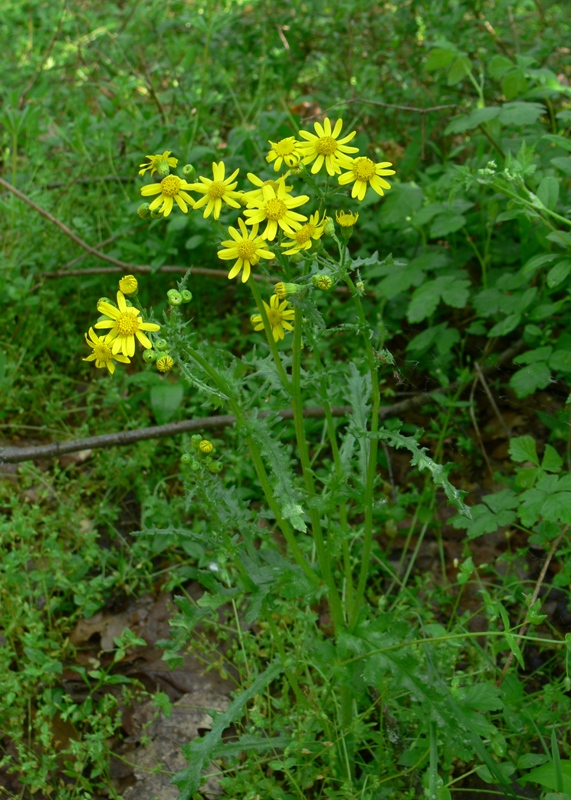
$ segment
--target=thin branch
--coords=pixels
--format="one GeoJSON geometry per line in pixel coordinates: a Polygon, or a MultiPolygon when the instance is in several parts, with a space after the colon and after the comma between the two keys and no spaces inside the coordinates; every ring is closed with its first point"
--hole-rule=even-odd
{"type": "MultiPolygon", "coordinates": [[[[56,457],[67,453],[113,446],[133,444],[138,441],[177,435],[195,430],[226,427],[235,423],[235,417],[231,415],[216,416],[178,422],[109,434],[62,442],[52,442],[51,444],[25,448],[13,447],[0,448],[0,463],[14,463],[41,458],[56,457]]],[[[430,392],[417,395],[389,406],[381,407],[379,414],[381,419],[397,416],[411,409],[432,401],[434,393],[442,393],[442,387],[438,387],[430,392]]],[[[498,356],[497,364],[485,366],[481,371],[485,374],[490,373],[502,364],[514,358],[524,346],[521,340],[498,356]]],[[[321,407],[308,407],[303,410],[304,417],[321,418],[325,417],[325,409],[321,407]]],[[[332,416],[347,416],[353,411],[350,406],[331,407],[332,416]]],[[[259,416],[263,417],[272,413],[276,413],[286,420],[294,417],[291,409],[284,409],[274,412],[261,412],[259,416]]],[[[447,391],[454,392],[464,384],[456,380],[447,387],[447,391]]]]}
{"type": "Polygon", "coordinates": [[[398,110],[413,113],[418,113],[422,115],[429,113],[450,109],[461,109],[462,107],[456,104],[442,105],[424,108],[413,107],[396,104],[391,104],[358,97],[346,99],[338,102],[329,107],[324,111],[308,116],[303,117],[304,121],[313,119],[323,115],[337,107],[353,103],[359,103],[379,106],[385,108],[393,110],[398,110]]]}

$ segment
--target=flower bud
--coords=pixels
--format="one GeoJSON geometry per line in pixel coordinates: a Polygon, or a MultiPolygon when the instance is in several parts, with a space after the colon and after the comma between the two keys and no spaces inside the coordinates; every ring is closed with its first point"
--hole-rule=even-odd
{"type": "Polygon", "coordinates": [[[124,295],[128,295],[135,294],[138,289],[138,282],[136,278],[132,275],[127,275],[119,280],[119,289],[124,295]]]}
{"type": "Polygon", "coordinates": [[[359,292],[363,292],[365,288],[365,285],[363,281],[360,280],[355,283],[356,288],[359,292]]]}
{"type": "Polygon", "coordinates": [[[181,463],[186,464],[190,464],[194,459],[191,453],[186,452],[181,455],[180,459],[181,463]]]}
{"type": "Polygon", "coordinates": [[[156,170],[161,178],[167,177],[170,173],[170,167],[167,159],[162,159],[156,161],[156,170]]]}
{"type": "Polygon", "coordinates": [[[155,209],[151,211],[150,214],[151,219],[158,219],[163,217],[162,213],[156,209],[155,209]]]}
{"type": "Polygon", "coordinates": [[[301,286],[296,284],[280,282],[275,285],[274,290],[274,294],[281,300],[285,299],[286,296],[296,294],[304,288],[301,286]]]}
{"type": "Polygon", "coordinates": [[[324,228],[324,235],[326,236],[330,236],[334,235],[335,231],[335,226],[332,218],[328,217],[325,223],[324,228]]]}
{"type": "Polygon", "coordinates": [[[295,253],[290,256],[290,260],[292,264],[297,264],[301,263],[304,259],[304,257],[299,253],[295,253]]]}
{"type": "Polygon", "coordinates": [[[147,219],[151,217],[151,212],[149,208],[150,204],[148,203],[143,203],[138,207],[137,212],[138,216],[142,219],[147,219]]]}
{"type": "Polygon", "coordinates": [[[198,449],[199,445],[203,438],[200,434],[195,434],[191,436],[191,444],[194,449],[198,449]]]}
{"type": "Polygon", "coordinates": [[[174,360],[168,354],[164,354],[159,358],[157,359],[156,364],[157,368],[160,372],[165,373],[171,370],[174,366],[174,360]]]}
{"type": "Polygon", "coordinates": [[[215,450],[213,443],[206,439],[202,439],[199,444],[199,448],[202,453],[207,454],[211,453],[215,450]]]}
{"type": "Polygon", "coordinates": [[[146,349],[143,353],[143,360],[147,363],[152,363],[157,359],[158,355],[156,351],[152,349],[146,349]]]}
{"type": "Polygon", "coordinates": [[[193,180],[196,174],[195,167],[191,164],[186,164],[182,169],[182,173],[185,179],[189,181],[193,180]]]}
{"type": "Polygon", "coordinates": [[[209,471],[212,473],[216,474],[221,472],[223,467],[223,466],[222,462],[218,461],[216,461],[211,464],[208,465],[209,471]]]}
{"type": "Polygon", "coordinates": [[[174,289],[170,289],[167,293],[168,301],[171,306],[179,306],[183,301],[182,294],[178,290],[174,289]]]}
{"type": "Polygon", "coordinates": [[[200,462],[195,459],[193,459],[190,464],[190,467],[192,471],[197,472],[200,470],[201,466],[200,462]]]}
{"type": "Polygon", "coordinates": [[[312,283],[314,287],[319,289],[323,291],[327,291],[333,286],[333,282],[330,276],[325,274],[317,274],[312,277],[312,283]]]}
{"type": "Polygon", "coordinates": [[[110,298],[104,296],[104,297],[99,298],[98,302],[97,303],[97,308],[99,311],[99,306],[103,303],[105,303],[113,305],[113,301],[109,299],[110,298]]]}
{"type": "Polygon", "coordinates": [[[161,351],[165,351],[168,347],[168,343],[165,339],[161,338],[162,339],[157,339],[154,344],[155,349],[161,351]]]}
{"type": "Polygon", "coordinates": [[[182,301],[184,303],[188,303],[192,301],[193,296],[190,290],[186,289],[185,289],[181,291],[182,301]]]}

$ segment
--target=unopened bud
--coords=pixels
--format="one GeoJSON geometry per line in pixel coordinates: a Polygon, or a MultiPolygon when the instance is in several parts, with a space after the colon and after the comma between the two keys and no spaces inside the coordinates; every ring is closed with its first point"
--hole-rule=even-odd
{"type": "Polygon", "coordinates": [[[323,291],[327,291],[333,286],[333,282],[330,276],[325,274],[319,274],[312,277],[312,284],[317,288],[323,291]]]}
{"type": "Polygon", "coordinates": [[[164,353],[156,362],[156,367],[160,372],[165,373],[171,370],[174,366],[174,359],[170,356],[164,353]]]}
{"type": "Polygon", "coordinates": [[[203,438],[200,434],[195,434],[191,436],[191,445],[197,450],[203,438]]]}
{"type": "Polygon", "coordinates": [[[143,203],[138,207],[137,212],[138,216],[142,219],[148,219],[152,213],[149,208],[150,204],[148,203],[143,203]]]}
{"type": "Polygon", "coordinates": [[[211,453],[215,450],[213,443],[206,439],[202,439],[199,444],[199,448],[202,453],[207,454],[211,453]]]}
{"type": "Polygon", "coordinates": [[[119,289],[124,295],[128,295],[135,294],[138,289],[138,282],[136,278],[132,275],[127,275],[119,280],[119,289]]]}
{"type": "Polygon", "coordinates": [[[274,294],[281,300],[285,299],[286,296],[296,294],[301,291],[303,287],[297,284],[278,282],[274,288],[274,294]]]}
{"type": "Polygon", "coordinates": [[[299,253],[295,253],[290,256],[290,259],[291,263],[297,264],[302,262],[304,260],[303,256],[299,253]]]}
{"type": "Polygon", "coordinates": [[[182,301],[184,303],[188,303],[192,301],[193,296],[190,290],[186,289],[185,289],[181,291],[182,301]]]}
{"type": "Polygon", "coordinates": [[[335,226],[332,218],[327,218],[327,219],[324,226],[324,235],[327,236],[332,236],[335,232],[335,226]]]}
{"type": "Polygon", "coordinates": [[[211,464],[208,467],[211,473],[212,473],[216,474],[221,472],[223,467],[223,466],[222,462],[218,461],[216,461],[211,464]]]}
{"type": "Polygon", "coordinates": [[[150,214],[151,219],[157,219],[162,218],[163,214],[156,209],[155,209],[151,211],[150,214]]]}
{"type": "Polygon", "coordinates": [[[192,454],[186,452],[182,454],[180,459],[181,463],[185,464],[189,464],[194,460],[192,454]]]}
{"type": "Polygon", "coordinates": [[[167,292],[168,301],[171,306],[178,306],[183,303],[183,299],[181,294],[178,290],[172,289],[167,292]]]}
{"type": "Polygon", "coordinates": [[[165,339],[161,338],[161,339],[156,340],[154,344],[155,349],[161,351],[165,351],[168,347],[168,343],[165,339]]]}
{"type": "Polygon", "coordinates": [[[195,167],[191,164],[186,164],[182,169],[182,173],[187,181],[192,181],[196,174],[195,167]]]}
{"type": "Polygon", "coordinates": [[[355,284],[356,288],[359,292],[363,292],[365,288],[365,285],[363,281],[357,281],[355,284]]]}
{"type": "Polygon", "coordinates": [[[147,363],[152,363],[157,359],[158,355],[156,351],[152,349],[146,349],[143,353],[143,360],[147,363]]]}
{"type": "Polygon", "coordinates": [[[156,170],[161,178],[167,177],[170,173],[170,167],[167,159],[162,159],[156,161],[156,170]]]}

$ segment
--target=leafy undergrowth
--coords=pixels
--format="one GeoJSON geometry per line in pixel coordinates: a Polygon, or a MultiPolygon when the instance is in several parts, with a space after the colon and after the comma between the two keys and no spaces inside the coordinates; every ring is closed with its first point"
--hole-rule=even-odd
{"type": "MultiPolygon", "coordinates": [[[[145,222],[137,216],[143,155],[169,149],[204,175],[222,158],[245,175],[274,142],[339,111],[363,153],[396,164],[392,188],[381,201],[366,196],[349,248],[368,324],[386,348],[378,353],[383,406],[399,405],[386,421],[392,433],[379,449],[373,564],[366,587],[367,612],[352,632],[335,638],[328,606],[287,563],[285,542],[262,513],[256,519],[262,564],[251,562],[250,593],[239,591],[235,554],[201,506],[192,474],[179,457],[192,446],[189,434],[0,467],[0,575],[1,789],[7,798],[177,797],[199,795],[200,771],[213,775],[204,792],[231,798],[428,798],[533,797],[566,800],[571,794],[569,630],[571,451],[568,375],[571,371],[570,88],[569,15],[565,4],[506,0],[409,4],[217,2],[204,3],[10,5],[0,23],[6,58],[1,72],[1,177],[109,257],[152,268],[139,277],[141,304],[162,320],[167,294],[188,267],[215,268],[216,233],[199,212],[145,222]],[[458,515],[418,460],[398,447],[399,435],[426,449],[472,508],[471,519],[458,515]],[[180,265],[180,274],[159,272],[162,265],[180,265]]],[[[208,396],[138,360],[112,377],[82,361],[88,353],[84,340],[98,297],[114,294],[117,276],[3,186],[0,288],[0,446],[23,447],[223,413],[208,396]]],[[[191,329],[254,369],[267,355],[249,320],[253,302],[243,284],[196,274],[189,279],[191,329]],[[260,360],[246,361],[254,343],[260,360]]],[[[349,363],[358,356],[352,306],[346,293],[330,291],[317,301],[331,325],[318,344],[331,405],[359,404],[349,363]]],[[[223,471],[204,486],[231,490],[254,515],[264,504],[237,430],[225,426],[210,433],[223,471]]],[[[322,419],[308,419],[306,426],[316,480],[327,487],[333,464],[322,419]]],[[[281,452],[294,452],[293,424],[281,421],[281,452]]],[[[357,485],[348,500],[356,530],[363,520],[357,485]]],[[[311,347],[306,348],[304,371],[320,373],[311,347]]],[[[323,402],[323,391],[309,381],[309,406],[323,402]]],[[[352,569],[359,568],[359,536],[354,537],[352,569]]],[[[339,207],[356,210],[345,196],[339,207]]]]}

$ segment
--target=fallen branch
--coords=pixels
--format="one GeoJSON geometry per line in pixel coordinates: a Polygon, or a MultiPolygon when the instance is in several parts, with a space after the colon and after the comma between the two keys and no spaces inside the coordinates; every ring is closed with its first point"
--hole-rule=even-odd
{"type": "MultiPolygon", "coordinates": [[[[187,432],[226,427],[235,423],[234,415],[220,415],[142,428],[63,442],[54,442],[42,446],[0,448],[0,463],[14,463],[43,458],[57,457],[68,453],[114,446],[122,446],[149,439],[179,435],[187,432]]],[[[378,416],[382,419],[396,416],[433,400],[433,395],[444,391],[441,386],[429,392],[420,393],[410,398],[381,408],[378,416]]],[[[498,356],[497,364],[480,368],[483,374],[489,374],[502,364],[514,358],[524,346],[521,340],[498,356]]],[[[303,413],[306,418],[324,418],[325,408],[318,406],[305,408],[303,413]]],[[[348,416],[352,411],[351,406],[331,407],[331,414],[336,417],[348,416]]],[[[276,412],[259,412],[261,418],[277,412],[283,419],[293,419],[292,409],[283,409],[276,412]]],[[[446,387],[446,391],[452,392],[468,383],[456,381],[446,387]]]]}

